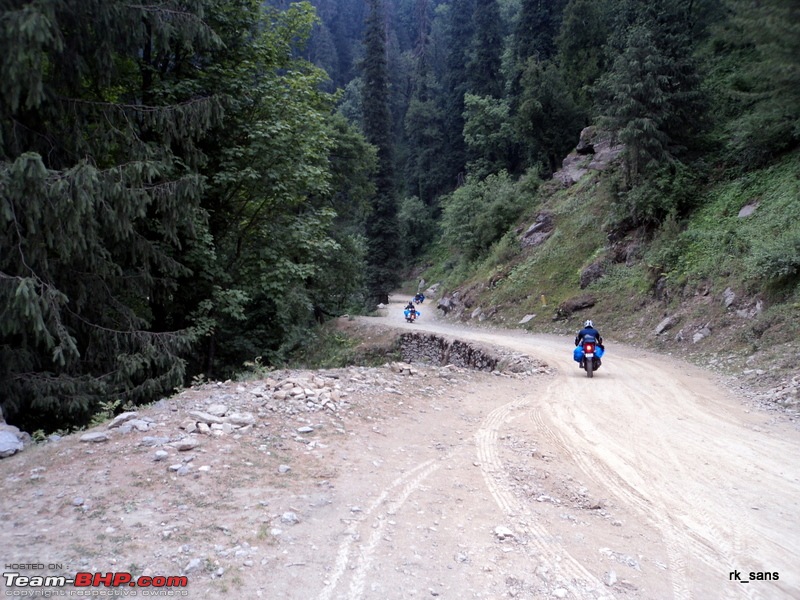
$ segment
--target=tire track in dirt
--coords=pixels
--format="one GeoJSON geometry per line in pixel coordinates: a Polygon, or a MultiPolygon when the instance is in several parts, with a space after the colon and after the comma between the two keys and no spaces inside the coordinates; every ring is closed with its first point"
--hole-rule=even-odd
{"type": "Polygon", "coordinates": [[[643,515],[661,531],[668,556],[674,600],[688,600],[692,598],[687,582],[686,571],[686,561],[679,544],[671,533],[672,529],[664,515],[664,507],[654,498],[642,491],[647,485],[640,479],[635,485],[617,473],[625,469],[619,468],[615,470],[588,453],[577,449],[576,445],[569,443],[547,425],[539,410],[533,412],[535,423],[541,433],[583,471],[587,475],[602,487],[615,495],[625,504],[633,508],[643,515]]]}
{"type": "MultiPolygon", "coordinates": [[[[572,436],[569,442],[547,425],[539,409],[532,412],[535,424],[547,438],[580,467],[583,472],[651,521],[661,532],[669,560],[674,599],[688,600],[694,597],[688,582],[687,563],[701,561],[714,571],[725,573],[736,569],[735,556],[743,556],[730,544],[729,539],[742,539],[741,525],[732,524],[730,534],[721,531],[712,515],[704,508],[706,501],[690,490],[676,490],[672,496],[680,498],[684,504],[692,506],[692,515],[700,520],[693,523],[688,520],[688,513],[683,517],[672,517],[672,510],[663,500],[656,486],[639,477],[637,465],[626,460],[619,454],[615,454],[616,464],[612,465],[598,458],[597,454],[577,449],[588,440],[603,438],[601,432],[588,420],[571,413],[569,418],[580,430],[580,436],[572,436]]],[[[691,479],[669,442],[656,434],[648,437],[648,450],[657,455],[673,470],[673,480],[680,482],[691,479]]],[[[637,404],[637,411],[644,420],[659,418],[653,413],[651,404],[643,400],[651,396],[649,389],[636,389],[636,397],[642,398],[637,404]]],[[[746,586],[739,586],[736,593],[726,590],[726,597],[756,600],[765,598],[756,589],[746,586]]],[[[636,447],[631,446],[639,463],[636,447]]]]}
{"type": "MultiPolygon", "coordinates": [[[[393,481],[366,510],[361,518],[355,521],[344,531],[345,539],[340,543],[331,575],[327,578],[325,587],[317,597],[318,600],[331,600],[351,562],[350,556],[353,544],[362,537],[360,533],[369,520],[371,515],[382,506],[387,505],[387,510],[376,517],[372,522],[377,524],[373,529],[366,547],[360,554],[359,565],[355,568],[347,600],[357,600],[363,595],[365,575],[386,523],[386,515],[395,513],[428,476],[440,467],[436,459],[430,459],[417,465],[393,481]],[[397,499],[392,497],[393,490],[404,485],[397,499]]],[[[336,596],[337,600],[343,596],[336,596]]]]}
{"type": "MultiPolygon", "coordinates": [[[[687,544],[692,553],[692,558],[702,560],[712,569],[722,574],[736,570],[738,557],[741,561],[742,554],[736,551],[735,545],[729,540],[740,540],[750,538],[753,533],[745,523],[733,518],[726,519],[728,531],[723,532],[717,524],[720,515],[711,515],[707,509],[708,503],[691,488],[675,495],[682,499],[685,506],[692,506],[692,512],[685,511],[684,516],[676,519],[680,522],[673,526],[672,519],[667,520],[673,527],[672,534],[684,548],[687,544]],[[692,523],[691,516],[700,516],[699,522],[692,523]],[[725,565],[721,570],[719,565],[725,565]]],[[[657,434],[650,437],[651,448],[657,444],[657,452],[672,468],[675,473],[674,481],[690,480],[690,476],[675,451],[672,442],[657,434]]],[[[638,382],[632,382],[632,387],[636,388],[640,410],[650,413],[646,418],[655,419],[652,394],[638,382]]],[[[765,600],[758,590],[749,586],[737,586],[736,597],[745,597],[751,600],[765,600]]],[[[669,509],[663,502],[661,508],[665,514],[669,514],[669,509]]],[[[668,398],[667,403],[671,402],[678,398],[668,398]]]]}
{"type": "MultiPolygon", "coordinates": [[[[505,424],[517,418],[531,404],[530,399],[523,398],[498,407],[489,414],[475,435],[477,456],[486,485],[495,501],[505,515],[510,518],[516,517],[517,527],[522,529],[526,535],[528,544],[526,551],[531,547],[539,554],[562,580],[558,584],[567,588],[574,598],[595,600],[596,596],[591,591],[603,588],[603,584],[561,546],[556,546],[556,539],[532,519],[522,520],[518,517],[530,515],[514,494],[506,480],[505,472],[497,450],[497,434],[505,424]]],[[[615,597],[608,591],[603,591],[603,597],[612,599],[615,597]]]]}
{"type": "Polygon", "coordinates": [[[366,576],[372,562],[373,557],[386,525],[388,516],[396,514],[407,500],[421,485],[423,481],[442,465],[438,464],[429,464],[413,479],[406,485],[397,497],[386,502],[386,512],[378,515],[374,521],[372,532],[366,547],[362,549],[359,563],[355,570],[347,599],[352,600],[357,600],[363,596],[366,576]]]}

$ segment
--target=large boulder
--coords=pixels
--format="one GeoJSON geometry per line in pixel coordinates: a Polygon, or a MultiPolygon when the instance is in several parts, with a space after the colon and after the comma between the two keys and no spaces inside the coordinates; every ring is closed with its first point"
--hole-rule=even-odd
{"type": "Polygon", "coordinates": [[[605,276],[606,272],[606,263],[605,259],[599,259],[589,265],[581,271],[579,283],[581,289],[584,289],[596,281],[605,276]]]}
{"type": "Polygon", "coordinates": [[[23,443],[12,431],[0,430],[0,458],[5,458],[23,450],[23,443]]]}
{"type": "Polygon", "coordinates": [[[580,310],[590,308],[595,305],[596,299],[593,295],[585,294],[584,295],[576,296],[566,300],[559,305],[556,312],[556,318],[565,318],[580,310]]]}

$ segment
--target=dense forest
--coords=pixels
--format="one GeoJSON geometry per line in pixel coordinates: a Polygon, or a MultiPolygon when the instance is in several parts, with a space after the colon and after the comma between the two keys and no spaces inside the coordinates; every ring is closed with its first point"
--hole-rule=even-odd
{"type": "MultiPolygon", "coordinates": [[[[655,237],[701,210],[709,182],[727,182],[796,158],[800,144],[800,2],[793,0],[321,0],[297,3],[248,0],[156,0],[140,5],[111,0],[3,0],[0,20],[0,404],[7,418],[33,431],[85,424],[102,407],[147,403],[196,377],[227,377],[248,361],[279,365],[305,344],[313,327],[329,317],[373,307],[403,280],[403,268],[423,255],[447,253],[448,264],[475,265],[498,247],[589,124],[603,128],[624,145],[621,168],[607,183],[613,207],[595,226],[609,237],[635,231],[655,237]]],[[[786,217],[747,260],[757,283],[795,292],[800,271],[800,218],[786,217]]],[[[682,259],[664,250],[661,269],[668,270],[682,259]]]]}

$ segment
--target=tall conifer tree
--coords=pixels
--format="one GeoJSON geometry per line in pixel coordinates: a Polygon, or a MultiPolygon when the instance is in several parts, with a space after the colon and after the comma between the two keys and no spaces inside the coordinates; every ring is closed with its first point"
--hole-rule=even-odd
{"type": "Polygon", "coordinates": [[[0,369],[0,399],[21,425],[35,429],[52,427],[63,421],[85,422],[103,399],[138,401],[166,391],[183,382],[184,362],[179,356],[193,338],[188,331],[171,331],[155,326],[178,278],[188,273],[178,259],[181,250],[203,236],[205,219],[199,205],[202,184],[194,169],[201,157],[195,141],[218,117],[218,102],[180,84],[183,73],[192,71],[191,50],[211,47],[217,41],[202,19],[207,2],[136,5],[116,0],[71,0],[35,3],[16,0],[4,3],[0,33],[0,369]]]}
{"type": "Polygon", "coordinates": [[[362,67],[364,84],[362,93],[363,123],[366,140],[377,148],[378,166],[375,183],[376,191],[366,223],[366,231],[368,246],[368,262],[367,283],[370,302],[388,302],[388,294],[398,281],[399,251],[399,234],[396,199],[393,181],[391,118],[389,108],[389,89],[386,53],[386,28],[382,0],[370,0],[364,40],[365,55],[362,67]]]}
{"type": "Polygon", "coordinates": [[[479,96],[488,96],[494,98],[501,98],[503,94],[504,83],[501,68],[503,48],[503,39],[502,22],[498,5],[496,0],[477,0],[473,18],[473,32],[467,66],[467,71],[469,79],[469,92],[479,96]]]}
{"type": "Polygon", "coordinates": [[[468,53],[472,37],[473,27],[472,17],[475,6],[475,0],[453,0],[445,14],[446,25],[443,45],[447,50],[443,80],[443,93],[441,97],[442,112],[445,120],[443,129],[444,141],[450,151],[443,157],[448,182],[451,187],[456,187],[457,183],[465,177],[466,157],[466,145],[463,138],[464,118],[464,98],[468,88],[468,53]]]}

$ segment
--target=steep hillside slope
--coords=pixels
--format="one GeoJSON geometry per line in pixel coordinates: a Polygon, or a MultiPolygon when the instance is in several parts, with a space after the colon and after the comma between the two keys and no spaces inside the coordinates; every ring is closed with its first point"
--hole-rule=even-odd
{"type": "MultiPolygon", "coordinates": [[[[795,152],[772,165],[734,179],[720,179],[694,191],[693,207],[683,219],[671,214],[657,226],[631,228],[626,220],[624,199],[618,191],[619,166],[614,162],[614,148],[607,148],[608,161],[598,161],[598,157],[579,153],[580,147],[564,161],[564,169],[526,198],[527,209],[518,222],[479,259],[467,263],[455,248],[437,247],[430,253],[436,263],[421,274],[427,282],[441,282],[437,293],[450,317],[514,325],[533,331],[567,332],[577,330],[585,319],[592,318],[606,336],[644,347],[677,353],[732,374],[740,374],[750,383],[765,388],[778,386],[795,372],[800,327],[800,153],[795,152]]],[[[778,395],[783,403],[796,404],[796,394],[788,398],[778,395]]]]}

